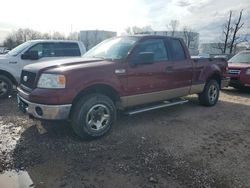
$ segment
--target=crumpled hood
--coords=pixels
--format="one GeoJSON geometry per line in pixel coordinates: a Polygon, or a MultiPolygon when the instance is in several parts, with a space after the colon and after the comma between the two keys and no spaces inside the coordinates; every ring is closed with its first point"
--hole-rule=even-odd
{"type": "Polygon", "coordinates": [[[79,58],[69,58],[57,60],[49,61],[44,61],[39,63],[29,64],[31,65],[27,65],[22,69],[24,70],[32,72],[37,72],[41,70],[48,70],[57,68],[66,67],[70,69],[70,66],[81,65],[87,66],[93,63],[101,62],[103,61],[102,59],[92,58],[82,58],[77,57],[79,58]]]}

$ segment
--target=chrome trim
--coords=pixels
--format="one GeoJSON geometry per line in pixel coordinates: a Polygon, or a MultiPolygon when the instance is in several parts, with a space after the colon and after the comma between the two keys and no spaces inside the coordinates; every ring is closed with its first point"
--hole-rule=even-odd
{"type": "Polygon", "coordinates": [[[18,103],[19,107],[21,103],[24,102],[27,106],[25,109],[27,113],[35,117],[35,118],[49,120],[55,120],[68,119],[70,111],[72,105],[71,104],[61,105],[48,105],[33,103],[26,100],[19,95],[17,95],[18,101],[18,103]],[[43,115],[41,116],[37,114],[35,109],[36,107],[40,107],[42,109],[43,113],[43,115]]]}
{"type": "Polygon", "coordinates": [[[240,69],[229,69],[228,72],[228,74],[234,74],[238,75],[242,72],[241,71],[240,69]]]}
{"type": "Polygon", "coordinates": [[[167,107],[173,106],[176,105],[183,104],[188,102],[188,100],[183,100],[182,98],[182,100],[174,102],[165,101],[162,103],[157,105],[146,107],[139,109],[133,110],[126,112],[126,114],[131,115],[132,115],[144,112],[153,110],[162,108],[167,107]]]}

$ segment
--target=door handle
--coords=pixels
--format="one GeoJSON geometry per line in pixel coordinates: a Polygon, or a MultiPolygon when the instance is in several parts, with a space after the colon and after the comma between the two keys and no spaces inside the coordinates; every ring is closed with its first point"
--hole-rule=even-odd
{"type": "Polygon", "coordinates": [[[9,64],[17,64],[17,61],[10,61],[9,64]]]}
{"type": "Polygon", "coordinates": [[[173,72],[173,67],[171,66],[167,66],[165,69],[166,74],[167,73],[169,73],[173,72]]]}

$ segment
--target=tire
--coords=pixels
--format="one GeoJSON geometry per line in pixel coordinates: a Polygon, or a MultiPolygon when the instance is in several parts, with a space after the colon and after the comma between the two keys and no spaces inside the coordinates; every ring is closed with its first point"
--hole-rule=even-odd
{"type": "Polygon", "coordinates": [[[220,91],[220,87],[218,81],[214,80],[209,80],[206,84],[204,89],[203,92],[199,94],[199,100],[200,104],[204,105],[205,106],[214,106],[217,102],[219,98],[220,91]]]}
{"type": "Polygon", "coordinates": [[[10,95],[12,94],[13,86],[13,84],[11,80],[7,77],[3,75],[0,75],[0,99],[6,98],[10,95]]]}
{"type": "Polygon", "coordinates": [[[93,139],[98,138],[106,134],[111,131],[113,123],[115,122],[116,118],[116,109],[114,104],[112,100],[108,97],[104,95],[98,94],[91,94],[89,95],[84,96],[74,105],[72,110],[71,119],[72,127],[75,133],[83,139],[93,139]]]}

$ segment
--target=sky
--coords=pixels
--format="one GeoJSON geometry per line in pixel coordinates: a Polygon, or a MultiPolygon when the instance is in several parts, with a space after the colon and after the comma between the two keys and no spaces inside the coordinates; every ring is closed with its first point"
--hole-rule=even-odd
{"type": "Polygon", "coordinates": [[[179,30],[186,26],[200,33],[200,42],[211,42],[218,41],[222,32],[222,25],[226,22],[230,10],[233,10],[233,18],[237,18],[240,10],[243,9],[243,21],[245,24],[242,33],[250,33],[250,0],[128,0],[124,1],[114,0],[51,0],[42,0],[38,1],[32,0],[8,0],[1,2],[0,13],[1,11],[0,22],[0,43],[8,33],[19,28],[29,28],[43,32],[51,32],[58,31],[67,35],[72,31],[76,31],[92,29],[107,30],[115,31],[119,34],[123,33],[126,27],[131,26],[136,26],[141,27],[150,25],[153,30],[165,30],[169,29],[169,22],[172,20],[179,20],[179,30]]]}

